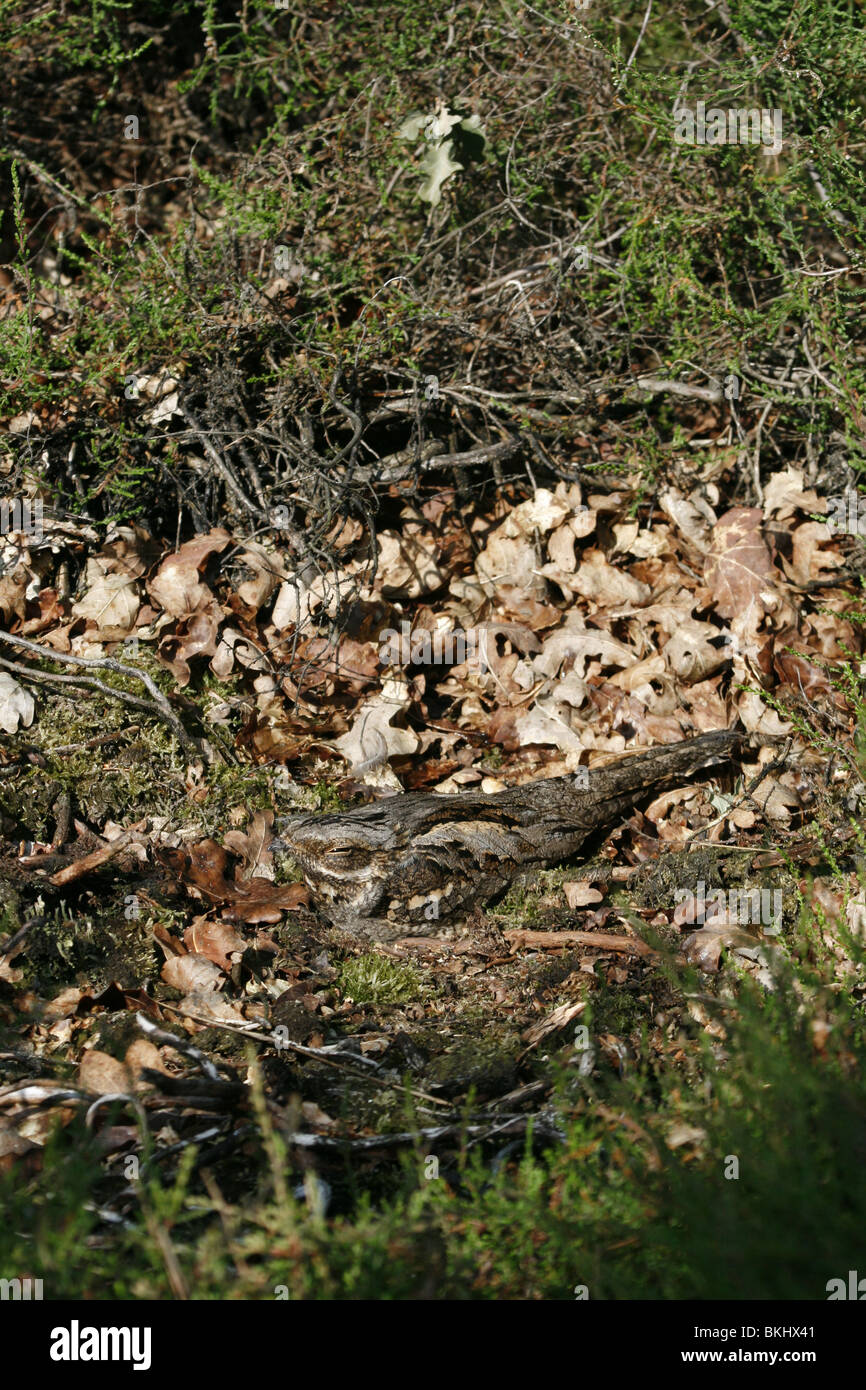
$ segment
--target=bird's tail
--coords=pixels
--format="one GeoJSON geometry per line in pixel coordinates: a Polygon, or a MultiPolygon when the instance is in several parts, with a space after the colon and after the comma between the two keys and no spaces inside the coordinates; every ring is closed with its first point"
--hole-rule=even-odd
{"type": "MultiPolygon", "coordinates": [[[[615,766],[605,769],[604,788],[605,799],[633,793],[682,777],[687,777],[704,768],[728,761],[733,750],[742,742],[744,734],[733,730],[722,730],[708,733],[671,745],[664,745],[618,760],[615,766]]],[[[589,789],[592,789],[592,772],[589,773],[589,789]]]]}

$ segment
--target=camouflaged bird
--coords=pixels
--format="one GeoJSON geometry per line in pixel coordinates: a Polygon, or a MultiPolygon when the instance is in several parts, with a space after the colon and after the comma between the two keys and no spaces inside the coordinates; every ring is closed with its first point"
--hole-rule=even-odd
{"type": "Polygon", "coordinates": [[[732,731],[720,731],[652,749],[590,770],[587,780],[568,776],[529,783],[493,794],[462,792],[452,796],[409,792],[343,812],[290,818],[280,822],[280,840],[299,865],[324,914],[343,929],[378,940],[435,933],[439,921],[499,895],[520,872],[570,859],[590,834],[630,812],[637,801],[663,785],[729,759],[742,736],[732,731]]]}

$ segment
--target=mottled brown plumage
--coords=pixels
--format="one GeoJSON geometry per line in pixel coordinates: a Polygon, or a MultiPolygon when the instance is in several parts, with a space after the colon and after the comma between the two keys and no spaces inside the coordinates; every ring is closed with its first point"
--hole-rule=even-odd
{"type": "Polygon", "coordinates": [[[435,934],[439,920],[500,894],[521,871],[569,859],[592,832],[627,814],[646,793],[728,759],[741,737],[733,731],[720,731],[636,754],[589,771],[587,788],[572,776],[542,780],[492,794],[465,791],[452,796],[409,792],[345,812],[289,818],[281,832],[281,839],[300,866],[324,913],[338,926],[378,939],[415,934],[435,934]]]}

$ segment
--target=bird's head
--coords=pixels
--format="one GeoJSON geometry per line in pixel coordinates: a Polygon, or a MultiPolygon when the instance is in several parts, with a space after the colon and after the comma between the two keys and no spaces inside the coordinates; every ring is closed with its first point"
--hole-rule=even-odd
{"type": "Polygon", "coordinates": [[[308,885],[319,897],[362,914],[369,914],[381,899],[386,878],[394,859],[394,831],[386,826],[366,823],[349,813],[295,817],[280,823],[279,844],[294,858],[301,868],[308,885]]]}

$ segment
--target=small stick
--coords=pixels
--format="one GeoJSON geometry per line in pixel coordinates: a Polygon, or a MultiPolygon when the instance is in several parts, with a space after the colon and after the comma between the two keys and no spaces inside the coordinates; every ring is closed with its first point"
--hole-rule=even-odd
{"type": "Polygon", "coordinates": [[[539,931],[528,929],[509,929],[504,932],[505,937],[517,948],[524,947],[556,948],[560,946],[571,945],[594,946],[604,950],[634,954],[653,958],[659,954],[639,938],[622,937],[609,934],[567,929],[559,931],[539,931]]]}
{"type": "Polygon", "coordinates": [[[62,887],[86,875],[115,857],[119,852],[128,847],[136,833],[144,829],[146,822],[145,818],[131,827],[114,841],[99,848],[90,854],[69,864],[49,877],[49,881],[53,886],[62,887]]]}

